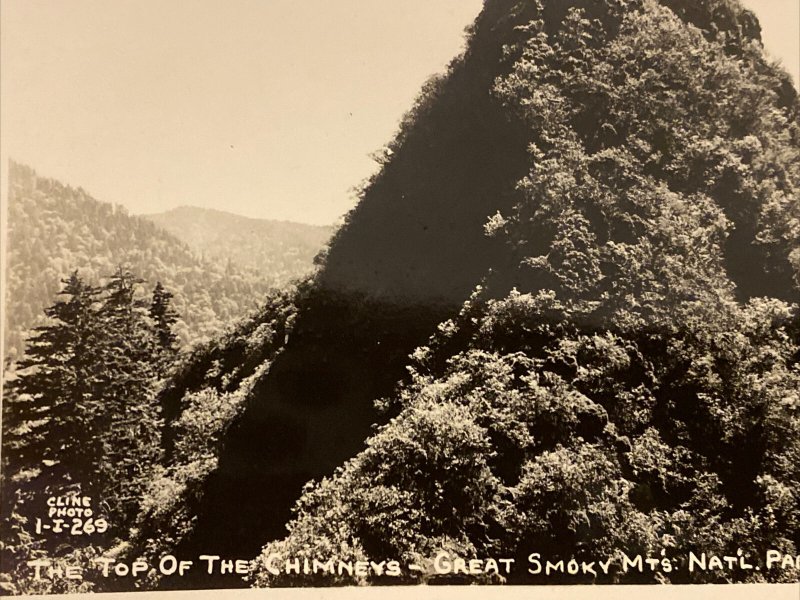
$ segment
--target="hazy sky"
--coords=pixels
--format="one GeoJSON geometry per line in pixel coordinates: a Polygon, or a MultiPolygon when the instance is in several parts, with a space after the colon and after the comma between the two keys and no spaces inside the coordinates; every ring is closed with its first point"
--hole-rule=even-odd
{"type": "MultiPolygon", "coordinates": [[[[187,203],[253,216],[329,224],[351,208],[355,196],[349,191],[377,168],[368,155],[386,143],[427,77],[442,70],[463,46],[463,30],[479,12],[482,0],[102,0],[1,0],[0,132],[5,154],[33,166],[39,173],[85,189],[100,200],[124,204],[134,213],[156,212],[187,203]]],[[[800,80],[800,0],[744,0],[760,16],[767,50],[800,80]]]]}

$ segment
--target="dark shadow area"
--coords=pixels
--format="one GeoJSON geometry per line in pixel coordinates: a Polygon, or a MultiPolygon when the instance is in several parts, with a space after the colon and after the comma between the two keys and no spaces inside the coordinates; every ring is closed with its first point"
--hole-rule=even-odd
{"type": "MultiPolygon", "coordinates": [[[[498,11],[508,13],[509,2],[490,3],[475,28],[469,52],[451,65],[449,76],[432,83],[402,127],[391,159],[374,178],[334,239],[312,292],[298,308],[298,317],[288,344],[253,391],[241,417],[229,428],[216,473],[206,482],[193,531],[176,550],[176,555],[189,559],[208,552],[251,560],[268,541],[285,536],[291,508],[307,481],[325,476],[359,451],[379,418],[373,401],[389,394],[404,376],[409,353],[428,339],[440,321],[454,315],[490,265],[499,263],[506,250],[501,244],[485,236],[483,226],[491,214],[510,209],[516,200],[515,183],[524,175],[527,164],[525,129],[513,121],[491,93],[492,82],[500,73],[503,43],[507,43],[516,19],[498,19],[498,11]]],[[[195,580],[166,578],[162,586],[230,587],[240,580],[206,576],[194,569],[195,580]]]]}

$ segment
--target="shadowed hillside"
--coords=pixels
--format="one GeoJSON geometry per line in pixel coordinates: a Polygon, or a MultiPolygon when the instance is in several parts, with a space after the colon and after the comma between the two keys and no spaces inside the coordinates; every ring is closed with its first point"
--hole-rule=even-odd
{"type": "Polygon", "coordinates": [[[232,424],[219,456],[219,465],[205,485],[197,523],[178,551],[189,554],[207,547],[253,556],[267,539],[282,535],[292,502],[306,481],[327,474],[359,450],[378,417],[373,400],[389,394],[404,373],[408,354],[428,337],[438,322],[454,314],[489,265],[502,260],[504,248],[484,235],[484,223],[490,214],[513,205],[515,181],[522,175],[526,157],[523,130],[489,93],[493,80],[503,71],[502,46],[511,34],[513,21],[488,11],[476,24],[466,56],[453,61],[448,74],[430,81],[391,145],[393,156],[365,188],[362,199],[333,238],[321,273],[298,303],[298,312],[288,344],[253,389],[241,417],[232,424]]]}
{"type": "MultiPolygon", "coordinates": [[[[172,536],[167,546],[188,557],[211,548],[222,555],[253,556],[265,543],[294,557],[331,541],[343,549],[354,540],[348,560],[431,552],[443,545],[464,556],[496,551],[524,557],[535,540],[565,557],[588,547],[584,537],[597,532],[595,552],[609,552],[614,539],[651,549],[658,536],[702,529],[702,523],[680,521],[683,515],[726,506],[714,524],[776,509],[763,499],[797,483],[790,456],[775,446],[784,426],[794,431],[797,423],[776,400],[796,387],[797,319],[794,300],[799,270],[797,92],[762,55],[757,22],[733,0],[694,2],[640,0],[544,1],[488,0],[469,34],[467,50],[442,77],[431,79],[401,125],[380,170],[365,186],[359,203],[332,239],[321,271],[293,296],[290,331],[272,345],[263,371],[249,383],[240,410],[213,451],[215,467],[186,486],[166,517],[136,543],[172,536]],[[288,538],[285,524],[304,483],[329,477],[305,491],[288,538]],[[573,533],[559,541],[555,525],[573,533]],[[588,503],[599,516],[583,520],[588,503]]],[[[224,343],[197,356],[163,398],[169,414],[177,420],[192,394],[240,389],[220,381],[219,369],[237,369],[224,343]]],[[[291,578],[274,577],[261,567],[256,568],[256,583],[286,585],[291,578]]],[[[191,585],[232,586],[237,580],[201,579],[191,585]]]]}

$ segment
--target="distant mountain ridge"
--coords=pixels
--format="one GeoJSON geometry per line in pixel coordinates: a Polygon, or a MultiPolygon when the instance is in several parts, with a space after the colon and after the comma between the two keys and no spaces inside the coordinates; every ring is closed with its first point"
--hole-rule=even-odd
{"type": "MultiPolygon", "coordinates": [[[[266,259],[258,270],[232,260],[221,261],[210,253],[199,252],[149,219],[128,214],[124,207],[95,199],[85,191],[39,175],[30,167],[10,161],[9,178],[6,310],[4,337],[7,358],[13,361],[22,354],[26,332],[42,322],[44,308],[52,303],[61,286],[60,280],[76,269],[84,280],[95,283],[114,272],[120,263],[145,280],[150,290],[158,280],[175,295],[174,304],[181,317],[175,329],[184,345],[209,339],[257,307],[272,287],[285,284],[290,276],[299,276],[311,270],[313,256],[323,245],[323,236],[318,236],[319,244],[314,250],[310,245],[287,260],[275,259],[273,263],[289,265],[279,273],[270,274],[266,259]]],[[[213,220],[232,236],[229,224],[239,218],[231,214],[228,221],[215,214],[213,220]]]]}
{"type": "Polygon", "coordinates": [[[270,280],[273,285],[282,286],[290,280],[306,275],[311,269],[313,259],[334,232],[332,226],[318,226],[296,222],[246,217],[229,212],[192,206],[181,206],[164,212],[141,216],[169,232],[205,257],[231,262],[242,267],[253,269],[270,280]]]}

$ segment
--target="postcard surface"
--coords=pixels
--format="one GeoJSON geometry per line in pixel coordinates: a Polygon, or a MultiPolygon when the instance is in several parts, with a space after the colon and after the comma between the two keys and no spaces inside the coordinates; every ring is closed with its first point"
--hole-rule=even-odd
{"type": "Polygon", "coordinates": [[[578,584],[609,586],[677,584],[674,595],[694,598],[705,583],[740,584],[738,593],[796,594],[800,570],[800,101],[793,40],[800,40],[800,5],[794,0],[443,0],[431,2],[179,2],[10,2],[3,5],[3,347],[0,590],[9,595],[269,588],[306,588],[343,595],[359,586],[381,586],[399,597],[420,584],[429,596],[479,583],[505,599],[537,585],[544,595],[578,584]]]}

